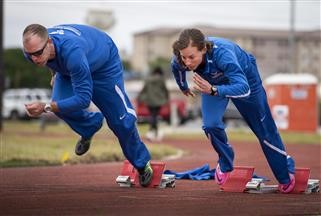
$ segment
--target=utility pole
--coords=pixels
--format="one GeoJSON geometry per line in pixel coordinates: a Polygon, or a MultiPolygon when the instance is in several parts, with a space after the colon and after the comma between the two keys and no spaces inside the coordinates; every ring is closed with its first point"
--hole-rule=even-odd
{"type": "Polygon", "coordinates": [[[289,0],[290,2],[290,28],[288,42],[289,40],[289,65],[290,73],[297,73],[296,54],[296,50],[295,45],[296,47],[295,40],[295,6],[296,0],[289,0]]]}
{"type": "Polygon", "coordinates": [[[4,0],[1,0],[0,3],[0,132],[1,132],[3,128],[2,113],[3,106],[2,102],[4,87],[4,64],[3,60],[4,54],[3,56],[4,51],[3,46],[3,14],[4,0]]]}

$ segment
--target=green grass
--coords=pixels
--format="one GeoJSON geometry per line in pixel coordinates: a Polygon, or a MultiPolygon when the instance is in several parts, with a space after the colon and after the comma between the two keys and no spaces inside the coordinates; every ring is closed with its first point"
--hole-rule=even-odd
{"type": "MultiPolygon", "coordinates": [[[[304,145],[312,144],[321,145],[321,138],[320,134],[314,133],[292,132],[281,132],[280,134],[283,141],[286,145],[289,144],[306,144],[304,145]]],[[[257,139],[255,135],[251,132],[247,130],[243,130],[239,129],[241,130],[227,130],[227,132],[228,138],[230,142],[236,141],[253,142],[257,142],[257,139]]],[[[172,133],[174,134],[168,136],[172,138],[173,139],[186,139],[191,140],[206,139],[204,133],[189,133],[191,134],[185,133],[172,133]]]]}
{"type": "MultiPolygon", "coordinates": [[[[280,132],[281,137],[285,145],[290,144],[306,144],[304,145],[312,144],[316,144],[320,145],[321,143],[321,138],[320,134],[314,133],[294,132],[280,132]]],[[[236,140],[237,141],[257,141],[257,139],[253,132],[241,130],[237,130],[235,131],[228,131],[228,135],[230,140],[232,141],[236,140]]]]}
{"type": "MultiPolygon", "coordinates": [[[[78,140],[78,136],[64,124],[49,125],[45,131],[41,131],[37,121],[13,122],[9,121],[4,123],[4,130],[1,134],[0,147],[0,167],[11,167],[53,165],[87,163],[91,163],[115,161],[120,161],[124,160],[124,157],[116,137],[106,127],[99,131],[94,137],[90,151],[81,157],[75,155],[74,150],[75,144],[78,140]]],[[[179,149],[176,149],[163,143],[159,144],[152,144],[147,146],[152,156],[153,160],[157,160],[177,153],[179,149]]]]}
{"type": "MultiPolygon", "coordinates": [[[[87,163],[107,162],[112,161],[120,161],[124,160],[123,154],[116,138],[107,127],[106,124],[95,136],[90,151],[81,157],[75,155],[74,150],[75,144],[79,137],[63,123],[48,126],[45,131],[41,131],[37,121],[24,121],[20,122],[8,121],[4,121],[4,131],[0,135],[0,167],[12,167],[53,165],[87,163]]],[[[320,145],[321,135],[319,134],[297,133],[283,132],[281,134],[283,140],[286,145],[291,144],[313,144],[320,145]]],[[[165,157],[177,154],[179,150],[164,143],[154,144],[146,144],[154,160],[158,160],[165,157]]],[[[241,130],[234,130],[232,131],[227,131],[228,136],[231,143],[235,141],[254,142],[258,142],[252,132],[241,130]]],[[[204,133],[173,133],[165,136],[171,139],[176,139],[197,140],[206,139],[204,133]]],[[[148,125],[143,124],[138,127],[140,134],[145,134],[148,129],[148,125]]]]}

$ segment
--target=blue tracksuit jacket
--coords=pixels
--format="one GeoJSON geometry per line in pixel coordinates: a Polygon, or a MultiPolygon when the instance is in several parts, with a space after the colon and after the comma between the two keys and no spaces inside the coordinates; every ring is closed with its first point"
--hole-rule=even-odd
{"type": "Polygon", "coordinates": [[[63,25],[48,29],[49,36],[50,36],[54,42],[56,54],[56,58],[48,62],[47,66],[63,75],[71,78],[75,96],[57,102],[60,110],[62,112],[70,111],[88,107],[92,97],[93,84],[93,80],[98,80],[103,77],[116,78],[122,74],[122,68],[120,59],[118,55],[118,51],[112,39],[106,34],[94,28],[80,25],[63,25]]]}
{"type": "Polygon", "coordinates": [[[57,26],[48,29],[48,33],[53,42],[55,50],[55,58],[47,62],[48,67],[57,72],[53,88],[53,93],[52,100],[57,102],[59,112],[55,114],[62,119],[75,131],[84,138],[88,138],[94,135],[100,128],[105,117],[108,125],[117,137],[124,153],[127,159],[138,169],[143,168],[150,159],[150,155],[146,147],[139,137],[136,126],[136,114],[124,89],[122,66],[117,47],[109,36],[105,33],[95,28],[83,25],[70,24],[57,26]],[[86,110],[92,100],[101,112],[92,113],[86,110]]]}

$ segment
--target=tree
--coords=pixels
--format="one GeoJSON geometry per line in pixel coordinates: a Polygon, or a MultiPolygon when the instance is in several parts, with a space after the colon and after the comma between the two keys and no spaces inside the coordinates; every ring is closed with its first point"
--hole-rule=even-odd
{"type": "Polygon", "coordinates": [[[35,88],[39,87],[48,88],[51,76],[49,70],[49,69],[37,66],[27,61],[23,55],[22,51],[18,47],[13,49],[6,49],[4,53],[4,67],[6,71],[6,78],[9,82],[7,87],[12,88],[22,88],[24,87],[35,88]]]}
{"type": "Polygon", "coordinates": [[[2,122],[2,99],[4,87],[4,75],[3,58],[3,10],[4,4],[2,0],[0,3],[0,132],[1,132],[3,127],[2,122]]]}
{"type": "Polygon", "coordinates": [[[163,57],[159,57],[157,58],[153,61],[149,62],[149,67],[151,71],[153,68],[160,67],[164,70],[164,75],[165,77],[169,77],[171,76],[170,71],[171,71],[170,64],[170,59],[168,59],[163,57]]]}
{"type": "Polygon", "coordinates": [[[132,67],[130,61],[126,60],[122,60],[122,63],[124,70],[131,71],[132,67]]]}

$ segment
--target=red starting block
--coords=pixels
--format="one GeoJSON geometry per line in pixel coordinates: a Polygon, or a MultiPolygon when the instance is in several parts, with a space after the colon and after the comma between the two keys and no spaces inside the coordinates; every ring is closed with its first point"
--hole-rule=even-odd
{"type": "MultiPolygon", "coordinates": [[[[274,193],[278,192],[278,185],[265,185],[263,179],[256,178],[252,179],[254,171],[254,167],[244,167],[238,166],[240,167],[234,167],[234,170],[229,174],[228,178],[224,184],[220,186],[220,191],[233,192],[238,192],[259,193],[274,193]]],[[[315,193],[320,191],[319,183],[320,181],[316,179],[309,179],[310,175],[310,168],[295,168],[295,181],[296,181],[294,189],[291,193],[295,194],[299,194],[306,193],[306,194],[315,193]]]]}
{"type": "Polygon", "coordinates": [[[249,181],[251,181],[254,171],[254,167],[248,166],[235,166],[233,171],[229,173],[229,174],[228,178],[224,184],[220,186],[220,190],[222,191],[231,192],[243,192],[246,190],[246,186],[249,181]]]}
{"type": "MultiPolygon", "coordinates": [[[[125,160],[122,167],[120,175],[123,176],[129,176],[129,178],[131,186],[140,186],[139,183],[139,179],[138,172],[128,160],[125,160]]],[[[155,162],[151,161],[151,166],[153,170],[153,177],[151,183],[148,187],[151,188],[159,187],[161,183],[162,177],[162,175],[165,169],[165,163],[161,162],[155,162]]]]}
{"type": "Polygon", "coordinates": [[[128,160],[125,160],[121,169],[121,171],[120,175],[123,176],[129,176],[130,180],[132,185],[134,185],[138,184],[138,175],[137,171],[128,160]]]}
{"type": "Polygon", "coordinates": [[[296,193],[294,194],[303,193],[307,190],[308,185],[308,181],[310,176],[310,168],[296,168],[295,171],[295,186],[292,192],[290,193],[296,193]]]}

